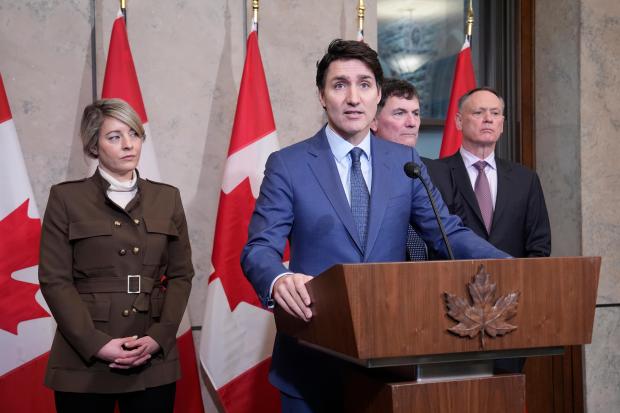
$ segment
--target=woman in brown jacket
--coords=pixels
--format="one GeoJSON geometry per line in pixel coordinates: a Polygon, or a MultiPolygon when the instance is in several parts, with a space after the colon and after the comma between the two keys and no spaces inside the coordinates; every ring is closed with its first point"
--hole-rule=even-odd
{"type": "Polygon", "coordinates": [[[52,186],[43,222],[40,253],[39,278],[41,289],[58,326],[50,354],[45,383],[55,391],[56,408],[60,412],[113,412],[116,400],[122,412],[173,412],[175,383],[181,375],[176,347],[176,333],[188,300],[193,272],[186,221],[178,190],[172,186],[141,179],[136,169],[145,135],[139,116],[125,101],[115,99],[99,100],[85,108],[81,125],[81,134],[85,154],[99,160],[97,171],[89,178],[52,186]]]}

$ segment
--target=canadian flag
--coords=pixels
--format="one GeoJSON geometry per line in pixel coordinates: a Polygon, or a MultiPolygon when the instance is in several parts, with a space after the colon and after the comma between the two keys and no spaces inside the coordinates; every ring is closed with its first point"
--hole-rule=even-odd
{"type": "Polygon", "coordinates": [[[40,291],[38,277],[39,244],[41,228],[40,218],[36,205],[2,79],[0,74],[0,183],[0,271],[0,372],[0,412],[55,412],[53,392],[43,385],[45,371],[55,328],[55,324],[40,291]]]}
{"type": "Polygon", "coordinates": [[[466,39],[461,50],[457,56],[454,74],[448,109],[446,117],[441,147],[439,157],[443,158],[451,156],[459,150],[462,140],[462,132],[456,128],[456,122],[455,118],[458,111],[458,100],[465,94],[476,87],[475,76],[471,56],[471,47],[468,39],[466,39]]]}
{"type": "MultiPolygon", "coordinates": [[[[145,129],[146,139],[142,147],[141,155],[138,167],[141,177],[159,181],[160,174],[151,134],[148,125],[148,120],[127,36],[125,21],[122,13],[120,10],[114,22],[110,42],[102,92],[102,98],[120,98],[129,103],[141,118],[145,129]]],[[[177,334],[177,346],[179,353],[182,374],[182,378],[176,383],[175,413],[187,413],[204,412],[192,333],[187,310],[186,309],[177,334]]]]}
{"type": "Polygon", "coordinates": [[[247,240],[248,226],[262,180],[267,157],[279,147],[268,90],[258,44],[256,24],[247,39],[247,50],[228,155],[224,171],[215,231],[212,255],[213,272],[210,277],[207,291],[206,306],[200,343],[200,359],[212,386],[217,392],[221,404],[226,412],[243,413],[280,412],[279,394],[267,379],[275,333],[275,325],[272,313],[262,308],[256,293],[243,274],[240,264],[240,253],[247,240]]]}

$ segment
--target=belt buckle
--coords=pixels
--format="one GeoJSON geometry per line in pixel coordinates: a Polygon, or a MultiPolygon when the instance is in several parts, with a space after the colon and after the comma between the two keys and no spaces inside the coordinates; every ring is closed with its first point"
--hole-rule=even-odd
{"type": "Polygon", "coordinates": [[[127,293],[130,294],[140,294],[141,292],[141,275],[137,275],[133,274],[135,275],[128,275],[127,278],[127,293]],[[137,278],[137,290],[135,287],[135,281],[133,284],[134,289],[133,287],[132,289],[132,280],[136,280],[137,278]]]}

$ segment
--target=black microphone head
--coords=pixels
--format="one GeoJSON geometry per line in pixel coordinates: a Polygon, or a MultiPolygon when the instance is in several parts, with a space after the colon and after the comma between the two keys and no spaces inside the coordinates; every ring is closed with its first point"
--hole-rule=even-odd
{"type": "Polygon", "coordinates": [[[404,171],[407,176],[413,179],[415,179],[419,178],[421,174],[420,167],[419,165],[414,162],[407,162],[404,166],[404,171]]]}

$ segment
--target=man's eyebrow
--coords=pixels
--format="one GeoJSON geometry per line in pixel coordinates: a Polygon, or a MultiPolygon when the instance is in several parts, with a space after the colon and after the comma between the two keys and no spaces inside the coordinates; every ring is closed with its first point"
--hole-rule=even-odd
{"type": "Polygon", "coordinates": [[[473,107],[472,110],[501,110],[501,106],[494,106],[490,107],[480,106],[475,106],[477,107],[473,107]]]}

